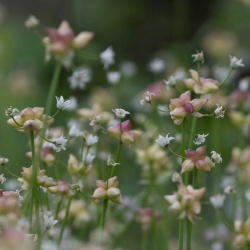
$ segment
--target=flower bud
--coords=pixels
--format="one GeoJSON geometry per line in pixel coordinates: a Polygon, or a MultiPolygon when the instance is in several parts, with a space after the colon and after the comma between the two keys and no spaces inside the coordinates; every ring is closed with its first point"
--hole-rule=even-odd
{"type": "Polygon", "coordinates": [[[72,45],[75,49],[80,49],[86,46],[92,39],[94,35],[94,33],[92,32],[83,32],[79,33],[73,40],[72,45]]]}
{"type": "Polygon", "coordinates": [[[69,157],[67,169],[70,174],[73,175],[78,175],[80,171],[83,166],[83,164],[79,164],[75,156],[71,154],[70,153],[69,157]]]}
{"type": "Polygon", "coordinates": [[[184,108],[185,110],[188,114],[192,114],[194,112],[194,108],[192,104],[188,102],[184,104],[184,108]]]}
{"type": "Polygon", "coordinates": [[[121,134],[120,128],[115,127],[111,127],[107,129],[107,131],[110,137],[113,138],[118,138],[122,135],[121,134]]]}
{"type": "Polygon", "coordinates": [[[183,173],[190,172],[194,169],[195,165],[193,161],[189,159],[186,159],[182,164],[182,168],[181,173],[183,173]]]}

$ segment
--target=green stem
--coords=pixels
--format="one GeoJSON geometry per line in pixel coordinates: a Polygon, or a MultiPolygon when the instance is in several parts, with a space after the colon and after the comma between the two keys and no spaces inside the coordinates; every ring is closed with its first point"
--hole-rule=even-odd
{"type": "MultiPolygon", "coordinates": [[[[120,140],[116,155],[115,160],[116,164],[117,162],[118,164],[119,160],[121,149],[123,142],[120,140]]],[[[112,170],[110,177],[111,178],[115,176],[116,170],[116,169],[118,165],[117,165],[113,167],[112,170]]]]}
{"type": "Polygon", "coordinates": [[[16,178],[21,178],[21,177],[14,174],[5,166],[4,165],[5,170],[11,175],[16,178]]]}
{"type": "Polygon", "coordinates": [[[102,231],[104,230],[105,226],[105,221],[106,213],[108,205],[108,199],[105,199],[103,202],[103,209],[100,223],[102,231]]]}
{"type": "Polygon", "coordinates": [[[186,223],[187,229],[187,237],[186,246],[186,250],[191,250],[191,239],[192,227],[192,223],[188,218],[186,219],[187,225],[186,223]]]}
{"type": "Polygon", "coordinates": [[[171,111],[169,110],[163,110],[159,109],[159,108],[150,102],[151,103],[149,104],[157,110],[161,112],[165,112],[169,113],[171,111]]]}
{"type": "Polygon", "coordinates": [[[63,220],[61,229],[58,241],[58,246],[60,246],[62,240],[63,234],[67,221],[68,216],[71,203],[73,197],[70,197],[68,202],[66,210],[64,219],[63,220]]]}
{"type": "Polygon", "coordinates": [[[147,238],[148,240],[148,235],[146,230],[143,230],[143,233],[141,243],[141,250],[146,250],[147,248],[148,242],[147,238]]]}
{"type": "Polygon", "coordinates": [[[85,195],[85,194],[80,191],[78,192],[84,197],[88,199],[93,199],[93,197],[85,195]]]}
{"type": "Polygon", "coordinates": [[[200,63],[199,60],[197,66],[198,80],[200,85],[202,85],[200,79],[200,63]]]}
{"type": "Polygon", "coordinates": [[[231,232],[234,232],[233,228],[231,224],[225,214],[223,210],[221,209],[223,208],[219,208],[218,210],[221,218],[222,219],[224,223],[231,232]]]}
{"type": "Polygon", "coordinates": [[[225,80],[220,83],[219,86],[221,86],[226,83],[229,78],[231,75],[234,69],[235,68],[231,68],[228,75],[225,79],[225,80]]]}
{"type": "Polygon", "coordinates": [[[168,148],[170,152],[177,156],[179,158],[186,159],[186,157],[182,158],[184,157],[176,153],[168,146],[167,148],[168,148]]]}
{"type": "Polygon", "coordinates": [[[179,224],[179,250],[183,250],[183,244],[184,230],[184,219],[180,219],[179,224]]]}
{"type": "Polygon", "coordinates": [[[16,121],[14,117],[12,117],[13,120],[17,126],[22,127],[24,126],[21,125],[16,121]]]}
{"type": "Polygon", "coordinates": [[[61,205],[63,199],[63,195],[62,195],[57,205],[57,207],[55,216],[55,220],[57,220],[61,205]]]}
{"type": "Polygon", "coordinates": [[[56,112],[53,116],[49,117],[51,118],[43,119],[43,121],[50,120],[57,116],[58,114],[61,110],[59,109],[58,108],[56,112]]]}

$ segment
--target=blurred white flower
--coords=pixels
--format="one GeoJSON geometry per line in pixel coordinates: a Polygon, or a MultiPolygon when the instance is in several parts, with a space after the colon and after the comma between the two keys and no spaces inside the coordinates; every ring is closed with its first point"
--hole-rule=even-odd
{"type": "Polygon", "coordinates": [[[40,22],[39,19],[38,19],[33,15],[31,15],[27,17],[24,23],[25,27],[28,29],[34,28],[38,26],[40,22]]]}
{"type": "Polygon", "coordinates": [[[54,144],[52,145],[54,145],[53,148],[56,152],[58,152],[62,150],[66,150],[66,148],[65,147],[68,140],[63,136],[63,135],[62,133],[61,137],[58,138],[54,140],[53,141],[54,144]]]}
{"type": "Polygon", "coordinates": [[[57,108],[60,110],[64,110],[71,106],[71,101],[69,100],[64,101],[64,99],[62,95],[59,99],[59,97],[56,97],[57,103],[57,108]]]}
{"type": "Polygon", "coordinates": [[[123,62],[122,62],[120,66],[120,70],[123,75],[127,77],[133,77],[137,72],[137,68],[135,63],[130,61],[125,61],[123,62]]]}
{"type": "Polygon", "coordinates": [[[181,183],[182,181],[182,179],[179,173],[178,172],[174,172],[172,176],[172,182],[177,183],[181,183]]]}
{"type": "Polygon", "coordinates": [[[111,72],[107,72],[107,79],[108,83],[113,85],[117,84],[120,80],[121,76],[121,73],[117,71],[109,71],[111,72]]]}
{"type": "Polygon", "coordinates": [[[194,57],[194,63],[195,61],[203,63],[204,61],[204,55],[203,51],[199,52],[197,50],[197,53],[192,55],[193,59],[194,57]]]}
{"type": "Polygon", "coordinates": [[[233,56],[234,57],[230,56],[229,55],[230,61],[230,67],[235,69],[236,68],[240,67],[244,67],[244,64],[242,63],[242,59],[238,59],[237,57],[233,56]]]}
{"type": "Polygon", "coordinates": [[[220,108],[219,104],[216,104],[217,108],[216,110],[215,108],[214,115],[215,113],[215,118],[221,118],[219,117],[224,118],[224,116],[225,110],[222,110],[222,105],[220,108]]]}
{"type": "Polygon", "coordinates": [[[218,194],[214,196],[211,196],[209,199],[214,208],[222,208],[225,200],[226,198],[226,196],[225,195],[218,194]]]}
{"type": "Polygon", "coordinates": [[[97,115],[90,118],[91,123],[90,121],[90,126],[94,126],[98,124],[101,120],[102,115],[97,115]]]}
{"type": "Polygon", "coordinates": [[[212,154],[211,159],[217,163],[221,163],[222,162],[222,158],[220,154],[214,151],[212,151],[211,154],[212,154]]]}
{"type": "Polygon", "coordinates": [[[119,165],[120,165],[120,163],[116,163],[113,159],[112,160],[110,154],[107,161],[107,166],[111,167],[112,166],[113,167],[119,165]]]}
{"type": "Polygon", "coordinates": [[[0,157],[0,165],[4,165],[9,162],[9,159],[4,157],[0,157]]]}
{"type": "Polygon", "coordinates": [[[143,96],[143,98],[140,102],[141,105],[144,105],[146,103],[150,103],[152,98],[151,97],[152,95],[155,96],[155,93],[150,93],[148,90],[143,96]]]}
{"type": "Polygon", "coordinates": [[[44,225],[46,228],[47,229],[51,228],[52,226],[53,228],[56,223],[57,225],[58,220],[54,220],[54,217],[50,214],[52,213],[48,212],[46,213],[45,213],[43,217],[44,219],[44,225]]]}
{"type": "Polygon", "coordinates": [[[166,89],[168,90],[171,88],[169,87],[174,87],[176,85],[176,81],[178,78],[179,77],[171,76],[170,76],[167,82],[165,79],[164,82],[166,85],[166,89]]]}
{"type": "Polygon", "coordinates": [[[76,97],[72,96],[71,95],[69,99],[70,103],[70,106],[66,107],[65,110],[70,111],[76,110],[78,106],[76,97]]]}
{"type": "Polygon", "coordinates": [[[165,61],[159,58],[156,58],[152,60],[148,65],[148,69],[153,73],[159,73],[164,71],[166,67],[166,65],[165,61]]]}
{"type": "Polygon", "coordinates": [[[164,137],[160,135],[159,134],[159,138],[154,141],[156,142],[162,146],[163,147],[164,147],[168,146],[171,140],[175,139],[174,137],[170,137],[168,136],[169,134],[169,133],[164,137]]]}
{"type": "Polygon", "coordinates": [[[82,90],[86,88],[86,84],[91,81],[91,71],[89,67],[85,66],[81,66],[73,72],[72,76],[69,77],[68,80],[70,84],[70,88],[73,89],[80,88],[82,90]]]}
{"type": "Polygon", "coordinates": [[[103,63],[105,71],[106,70],[108,69],[110,65],[114,64],[115,61],[114,60],[115,52],[114,52],[112,47],[109,47],[99,55],[102,63],[103,63]]]}
{"type": "Polygon", "coordinates": [[[235,190],[233,186],[229,185],[230,186],[226,186],[224,190],[224,193],[228,195],[230,195],[236,192],[235,191],[235,190]]]}
{"type": "Polygon", "coordinates": [[[77,137],[82,135],[83,134],[79,128],[77,124],[73,124],[70,129],[69,132],[69,137],[77,137]]]}
{"type": "Polygon", "coordinates": [[[88,165],[92,163],[95,157],[95,155],[90,153],[88,153],[86,157],[86,164],[88,164],[88,165]]]}
{"type": "Polygon", "coordinates": [[[6,178],[2,175],[4,174],[0,175],[0,184],[3,184],[6,180],[6,178]]]}
{"type": "Polygon", "coordinates": [[[116,110],[112,110],[115,114],[118,119],[121,119],[125,117],[127,113],[128,114],[131,114],[129,112],[123,109],[114,109],[116,110]]]}
{"type": "Polygon", "coordinates": [[[85,139],[86,139],[86,145],[89,147],[93,145],[98,142],[99,139],[98,136],[95,136],[91,134],[87,135],[85,139]]]}
{"type": "Polygon", "coordinates": [[[248,91],[249,87],[249,80],[248,80],[244,78],[245,79],[241,79],[239,83],[238,89],[241,91],[245,92],[248,91]]]}
{"type": "Polygon", "coordinates": [[[201,134],[197,134],[195,137],[194,142],[193,140],[194,144],[199,145],[205,142],[206,139],[204,138],[206,137],[210,134],[208,133],[209,134],[204,135],[206,134],[199,135],[201,134]]]}

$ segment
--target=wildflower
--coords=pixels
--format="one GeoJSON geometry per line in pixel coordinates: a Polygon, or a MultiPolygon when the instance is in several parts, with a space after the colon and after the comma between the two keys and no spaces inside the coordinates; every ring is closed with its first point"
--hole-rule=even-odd
{"type": "Polygon", "coordinates": [[[123,109],[114,109],[116,110],[112,110],[115,114],[118,119],[121,119],[125,117],[127,113],[128,114],[131,114],[129,112],[123,109]]]}
{"type": "Polygon", "coordinates": [[[174,137],[170,137],[168,136],[169,134],[169,133],[164,137],[160,135],[159,134],[159,138],[154,141],[156,142],[162,146],[163,147],[164,147],[168,146],[171,140],[175,139],[174,137]]]}
{"type": "Polygon", "coordinates": [[[241,79],[239,83],[238,89],[243,92],[244,92],[248,91],[249,87],[249,79],[243,78],[245,79],[241,79]]]}
{"type": "Polygon", "coordinates": [[[71,104],[70,100],[66,100],[65,102],[63,96],[59,97],[61,98],[57,97],[56,96],[57,103],[57,107],[59,110],[63,110],[68,108],[71,104]]]}
{"type": "Polygon", "coordinates": [[[235,191],[234,187],[230,185],[228,186],[226,186],[224,190],[224,193],[228,195],[230,195],[234,193],[235,191]]]}
{"type": "Polygon", "coordinates": [[[222,208],[225,200],[226,198],[226,196],[225,195],[218,194],[214,196],[211,196],[209,199],[214,208],[222,208]]]}
{"type": "Polygon", "coordinates": [[[184,79],[184,83],[187,88],[194,91],[195,93],[200,94],[206,94],[211,93],[218,89],[219,82],[215,80],[209,78],[199,77],[198,72],[194,70],[189,70],[189,71],[192,77],[193,78],[184,79]]]}
{"type": "Polygon", "coordinates": [[[148,69],[153,73],[159,73],[165,70],[166,66],[166,65],[165,61],[159,58],[156,58],[152,60],[148,65],[148,69]]]}
{"type": "Polygon", "coordinates": [[[180,219],[187,217],[191,222],[201,211],[201,205],[199,200],[200,200],[205,191],[205,187],[198,189],[194,189],[191,185],[185,186],[184,184],[180,184],[179,189],[178,187],[178,192],[173,194],[174,195],[166,195],[165,194],[164,199],[169,202],[171,206],[170,205],[169,209],[176,212],[180,212],[180,219]]]}
{"type": "Polygon", "coordinates": [[[114,60],[115,52],[114,52],[112,47],[109,47],[99,55],[102,63],[104,64],[104,69],[106,70],[108,69],[110,65],[114,64],[114,60]]]}
{"type": "Polygon", "coordinates": [[[145,94],[144,92],[143,98],[140,102],[141,105],[144,105],[146,103],[150,103],[152,98],[151,96],[153,95],[154,96],[156,95],[154,93],[150,93],[148,90],[145,94]]]}
{"type": "Polygon", "coordinates": [[[69,156],[67,167],[68,172],[72,175],[78,175],[82,169],[83,167],[83,163],[79,163],[75,156],[71,154],[69,156]]]}
{"type": "Polygon", "coordinates": [[[203,51],[199,52],[197,50],[197,53],[192,55],[193,59],[194,57],[194,63],[195,61],[199,62],[204,63],[204,55],[203,51]]]}
{"type": "Polygon", "coordinates": [[[12,118],[15,114],[19,113],[19,110],[15,108],[12,108],[11,106],[8,108],[7,109],[5,112],[5,115],[8,117],[12,118]]]}
{"type": "Polygon", "coordinates": [[[172,176],[172,181],[176,183],[181,183],[182,181],[180,174],[176,172],[174,172],[172,176]]]}
{"type": "Polygon", "coordinates": [[[6,178],[2,175],[4,174],[0,175],[0,184],[3,184],[6,180],[6,178]]]}
{"type": "Polygon", "coordinates": [[[69,99],[70,103],[70,106],[66,107],[65,110],[70,111],[76,110],[78,106],[76,97],[72,96],[71,95],[69,99]]]}
{"type": "Polygon", "coordinates": [[[133,77],[137,72],[137,67],[135,63],[131,61],[125,61],[123,62],[122,62],[120,66],[120,70],[124,76],[129,77],[133,77]]]}
{"type": "Polygon", "coordinates": [[[214,151],[212,151],[211,154],[212,154],[211,159],[217,163],[221,163],[222,162],[222,158],[220,154],[219,154],[214,151]]]}
{"type": "Polygon", "coordinates": [[[44,224],[47,230],[48,229],[49,229],[55,226],[56,223],[57,225],[58,220],[54,220],[54,217],[50,214],[52,213],[45,213],[43,217],[44,219],[44,224]]]}
{"type": "Polygon", "coordinates": [[[40,23],[39,19],[38,19],[33,15],[31,15],[27,18],[26,19],[24,23],[25,27],[28,29],[36,28],[39,24],[40,23]]]}
{"type": "Polygon", "coordinates": [[[97,188],[92,196],[95,199],[93,203],[97,203],[105,199],[109,199],[113,202],[115,203],[122,204],[122,197],[119,189],[117,188],[119,183],[118,180],[118,179],[115,175],[115,177],[108,179],[108,181],[107,182],[102,180],[97,180],[96,183],[97,188]]]}
{"type": "Polygon", "coordinates": [[[72,191],[69,183],[63,179],[62,179],[58,181],[57,185],[55,185],[51,187],[48,188],[48,191],[53,194],[55,194],[61,196],[63,195],[67,197],[70,197],[74,195],[73,191],[72,191]]]}
{"type": "Polygon", "coordinates": [[[73,89],[74,89],[78,88],[82,90],[86,88],[86,84],[91,81],[91,72],[89,68],[85,66],[81,66],[83,67],[80,67],[73,72],[72,76],[69,77],[68,80],[70,84],[70,88],[73,89]]]}
{"type": "Polygon", "coordinates": [[[196,135],[194,141],[193,140],[194,144],[199,145],[205,142],[205,137],[206,137],[210,134],[208,133],[207,135],[203,134],[202,135],[198,134],[196,135]]]}
{"type": "Polygon", "coordinates": [[[107,79],[108,83],[113,85],[117,84],[120,80],[121,76],[121,73],[117,71],[109,71],[111,72],[107,72],[107,79]]]}
{"type": "Polygon", "coordinates": [[[109,156],[107,162],[107,166],[112,167],[119,165],[120,165],[120,163],[116,163],[115,161],[111,159],[111,156],[109,156]]]}
{"type": "Polygon", "coordinates": [[[90,125],[90,126],[94,126],[98,124],[101,120],[102,115],[95,115],[89,119],[91,120],[90,125]]]}
{"type": "Polygon", "coordinates": [[[219,117],[224,118],[224,116],[225,110],[222,110],[222,105],[220,108],[219,104],[215,104],[217,105],[217,109],[214,111],[215,117],[216,118],[221,118],[219,117]]]}
{"type": "Polygon", "coordinates": [[[86,157],[86,164],[91,164],[95,158],[95,155],[94,155],[90,153],[88,153],[86,157]]]}
{"type": "Polygon", "coordinates": [[[65,147],[68,140],[63,136],[63,133],[60,137],[54,140],[53,141],[54,145],[53,149],[57,152],[60,152],[62,150],[66,150],[66,148],[65,147]]]}
{"type": "Polygon", "coordinates": [[[230,61],[230,67],[234,69],[235,69],[239,67],[244,67],[244,64],[242,63],[242,59],[238,59],[237,57],[233,56],[234,57],[230,56],[229,55],[230,61]]]}
{"type": "Polygon", "coordinates": [[[98,136],[95,136],[91,134],[87,135],[85,139],[86,139],[86,145],[89,147],[93,145],[98,142],[99,139],[98,136]]]}
{"type": "Polygon", "coordinates": [[[69,132],[69,137],[77,137],[82,135],[82,133],[78,126],[76,125],[78,124],[73,124],[70,129],[69,132]]]}
{"type": "Polygon", "coordinates": [[[248,245],[249,243],[250,245],[249,233],[250,235],[250,218],[248,218],[246,222],[241,221],[237,220],[234,223],[234,228],[237,235],[234,240],[234,247],[236,248],[240,248],[248,245]]]}
{"type": "Polygon", "coordinates": [[[174,87],[176,84],[176,80],[177,82],[178,77],[172,76],[170,76],[167,82],[165,79],[164,82],[166,85],[166,89],[168,90],[171,88],[169,87],[174,87]]]}
{"type": "Polygon", "coordinates": [[[182,168],[181,173],[189,172],[193,170],[196,166],[197,170],[198,170],[210,172],[211,168],[215,167],[215,163],[213,163],[211,159],[207,156],[207,153],[206,146],[203,146],[198,148],[197,147],[196,151],[192,149],[185,150],[185,152],[188,158],[182,164],[182,168]]]}
{"type": "Polygon", "coordinates": [[[202,116],[198,111],[207,103],[208,99],[197,99],[191,100],[191,92],[190,90],[180,95],[180,98],[170,99],[170,103],[169,107],[171,111],[170,113],[171,117],[176,125],[180,125],[188,113],[189,114],[199,117],[202,116]]]}
{"type": "Polygon", "coordinates": [[[0,157],[0,165],[2,165],[2,166],[9,162],[9,159],[4,157],[0,157]]]}

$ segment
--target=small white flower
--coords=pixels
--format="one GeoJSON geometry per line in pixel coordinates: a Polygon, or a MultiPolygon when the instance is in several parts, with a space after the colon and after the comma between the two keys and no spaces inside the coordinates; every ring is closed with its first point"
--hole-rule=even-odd
{"type": "Polygon", "coordinates": [[[109,47],[99,55],[102,63],[104,64],[104,69],[106,70],[108,69],[110,65],[114,64],[115,61],[114,60],[115,52],[114,52],[112,47],[109,47]]]}
{"type": "Polygon", "coordinates": [[[137,72],[137,68],[135,63],[131,61],[125,61],[123,62],[122,62],[119,68],[123,75],[125,75],[127,77],[133,77],[137,72]]]}
{"type": "Polygon", "coordinates": [[[63,135],[62,133],[61,137],[58,138],[53,141],[54,144],[52,145],[54,145],[53,148],[56,152],[58,152],[62,150],[66,150],[66,148],[65,147],[68,140],[63,136],[63,135]]]}
{"type": "Polygon", "coordinates": [[[88,153],[86,157],[86,164],[88,164],[88,165],[92,163],[95,158],[95,155],[90,153],[88,153]]]}
{"type": "Polygon", "coordinates": [[[152,72],[155,73],[159,73],[165,70],[166,66],[166,65],[165,61],[159,58],[157,58],[153,59],[148,65],[148,69],[152,72]]]}
{"type": "Polygon", "coordinates": [[[24,199],[20,194],[20,190],[17,189],[16,192],[14,192],[18,197],[19,202],[20,201],[23,201],[24,199]]]}
{"type": "Polygon", "coordinates": [[[127,113],[128,114],[131,114],[129,112],[123,109],[114,109],[116,110],[112,110],[115,114],[118,119],[121,119],[125,117],[127,113]]]}
{"type": "Polygon", "coordinates": [[[66,100],[65,102],[63,96],[59,97],[61,98],[57,97],[56,96],[57,103],[57,107],[59,110],[63,110],[68,108],[71,104],[70,100],[66,100]]]}
{"type": "Polygon", "coordinates": [[[172,176],[172,182],[177,183],[181,183],[182,181],[180,174],[178,172],[174,172],[172,176]]]}
{"type": "Polygon", "coordinates": [[[243,92],[244,92],[248,91],[249,87],[249,81],[246,79],[241,79],[239,83],[238,89],[243,92]]]}
{"type": "Polygon", "coordinates": [[[25,27],[28,29],[34,28],[38,26],[40,22],[39,19],[38,19],[33,15],[29,15],[31,16],[27,17],[24,23],[25,27]]]}
{"type": "Polygon", "coordinates": [[[205,142],[205,137],[206,137],[210,134],[208,133],[209,134],[204,135],[206,134],[199,135],[201,134],[197,134],[193,142],[195,143],[193,144],[199,145],[205,142]]]}
{"type": "Polygon", "coordinates": [[[158,143],[163,147],[164,147],[168,146],[171,140],[176,139],[173,137],[168,137],[169,133],[164,137],[160,135],[159,134],[159,138],[154,141],[158,143]]]}
{"type": "Polygon", "coordinates": [[[219,104],[215,104],[217,105],[217,109],[214,111],[215,117],[216,118],[221,118],[219,117],[224,118],[224,116],[225,110],[222,110],[222,105],[220,108],[219,104]]]}
{"type": "Polygon", "coordinates": [[[101,120],[101,116],[103,115],[99,115],[95,116],[91,117],[90,121],[91,119],[90,126],[94,126],[98,124],[101,120]]]}
{"type": "Polygon", "coordinates": [[[230,61],[230,67],[235,69],[236,68],[240,67],[244,67],[244,64],[242,63],[242,59],[237,59],[237,57],[233,56],[234,57],[230,56],[229,55],[230,61]]]}
{"type": "Polygon", "coordinates": [[[76,125],[78,124],[73,124],[70,129],[69,132],[69,137],[77,137],[82,135],[82,133],[78,126],[76,125]]]}
{"type": "Polygon", "coordinates": [[[9,162],[9,159],[8,159],[4,157],[0,157],[0,165],[4,165],[9,162]]]}
{"type": "Polygon", "coordinates": [[[204,61],[204,55],[203,51],[199,52],[197,50],[197,53],[192,55],[193,59],[194,57],[194,63],[195,61],[203,63],[204,61]]]}
{"type": "Polygon", "coordinates": [[[66,107],[65,110],[70,111],[76,110],[78,106],[76,97],[72,96],[69,98],[70,104],[70,106],[66,107]]]}
{"type": "Polygon", "coordinates": [[[172,76],[170,76],[167,82],[165,79],[164,81],[166,85],[166,89],[168,90],[171,88],[169,87],[174,87],[176,84],[176,80],[177,82],[178,77],[172,76]]]}
{"type": "Polygon", "coordinates": [[[224,193],[228,195],[230,195],[234,193],[235,191],[234,187],[230,185],[228,186],[226,186],[224,190],[224,193]]]}
{"type": "Polygon", "coordinates": [[[214,208],[222,208],[225,200],[226,198],[226,196],[225,195],[218,194],[214,196],[211,196],[209,199],[214,208]]]}
{"type": "Polygon", "coordinates": [[[13,107],[11,105],[8,109],[7,107],[7,111],[6,109],[5,114],[7,117],[12,117],[16,114],[19,113],[19,110],[15,108],[11,108],[13,107]]]}
{"type": "Polygon", "coordinates": [[[246,199],[249,201],[250,201],[250,190],[247,190],[245,194],[246,199]]]}
{"type": "Polygon", "coordinates": [[[47,211],[47,213],[45,213],[43,217],[44,219],[44,226],[48,229],[52,227],[54,227],[55,224],[57,224],[58,220],[54,220],[54,218],[51,214],[51,212],[47,211]]]}
{"type": "Polygon", "coordinates": [[[68,79],[69,84],[70,82],[70,87],[71,89],[75,89],[78,88],[82,90],[86,88],[86,84],[91,81],[91,72],[90,68],[89,68],[85,66],[81,66],[73,72],[72,77],[71,75],[68,79]]]}
{"type": "Polygon", "coordinates": [[[214,151],[212,151],[211,154],[212,154],[211,159],[217,163],[221,163],[222,162],[222,158],[221,155],[214,151]]]}
{"type": "Polygon", "coordinates": [[[117,71],[109,71],[111,72],[107,72],[107,80],[109,84],[113,85],[117,84],[120,80],[121,76],[121,73],[117,71]]]}
{"type": "Polygon", "coordinates": [[[155,96],[155,93],[150,93],[148,90],[143,96],[143,98],[140,102],[141,105],[144,105],[146,103],[150,103],[152,98],[151,96],[153,96],[151,95],[155,96]]]}
{"type": "Polygon", "coordinates": [[[6,180],[6,178],[2,175],[4,174],[0,175],[0,184],[3,184],[6,180]]]}
{"type": "Polygon", "coordinates": [[[99,139],[98,136],[95,136],[91,134],[87,135],[85,139],[86,139],[86,145],[89,147],[93,145],[98,142],[99,139]]]}
{"type": "Polygon", "coordinates": [[[120,163],[116,163],[115,161],[111,159],[111,156],[109,156],[107,162],[107,164],[110,168],[112,166],[113,167],[119,165],[120,165],[120,163]]]}

